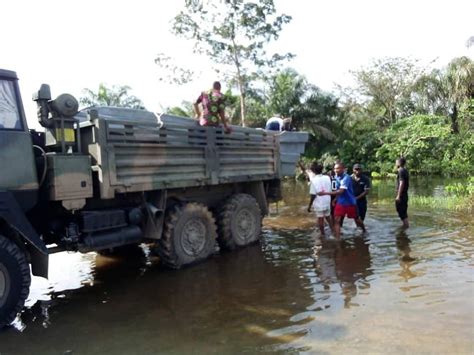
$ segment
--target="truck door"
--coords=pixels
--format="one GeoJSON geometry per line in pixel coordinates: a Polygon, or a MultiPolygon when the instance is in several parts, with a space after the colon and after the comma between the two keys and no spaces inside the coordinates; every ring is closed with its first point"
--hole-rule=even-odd
{"type": "Polygon", "coordinates": [[[28,130],[22,103],[18,86],[18,79],[15,72],[0,69],[0,191],[9,191],[13,192],[24,211],[36,203],[36,198],[38,187],[38,183],[31,136],[28,130]]]}

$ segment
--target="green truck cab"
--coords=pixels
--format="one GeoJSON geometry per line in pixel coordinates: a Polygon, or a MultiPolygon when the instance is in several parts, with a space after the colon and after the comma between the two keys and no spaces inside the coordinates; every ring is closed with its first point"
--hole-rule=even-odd
{"type": "Polygon", "coordinates": [[[204,260],[216,252],[216,245],[220,250],[240,248],[259,240],[262,219],[268,212],[268,203],[281,198],[280,181],[284,175],[294,175],[294,168],[308,138],[305,132],[275,132],[234,126],[232,134],[227,134],[219,127],[200,127],[195,120],[165,115],[159,116],[148,111],[111,107],[95,107],[78,112],[78,103],[72,95],[62,94],[52,101],[49,87],[45,84],[32,96],[38,107],[38,119],[46,132],[36,132],[28,128],[15,72],[0,69],[0,227],[0,327],[9,324],[21,310],[29,293],[31,274],[48,278],[48,254],[64,251],[111,253],[124,246],[148,243],[166,266],[177,268],[204,260]]]}

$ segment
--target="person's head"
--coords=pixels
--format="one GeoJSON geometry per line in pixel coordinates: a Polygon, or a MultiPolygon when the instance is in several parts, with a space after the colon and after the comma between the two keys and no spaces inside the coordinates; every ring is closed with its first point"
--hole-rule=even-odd
{"type": "Polygon", "coordinates": [[[339,160],[335,163],[334,168],[335,174],[339,176],[343,175],[343,174],[345,170],[344,164],[339,160]]]}
{"type": "Polygon", "coordinates": [[[327,175],[332,177],[333,175],[334,177],[334,171],[332,166],[327,166],[326,169],[326,173],[327,175]]]}
{"type": "Polygon", "coordinates": [[[397,168],[404,167],[405,167],[406,161],[407,160],[403,157],[401,157],[396,160],[396,166],[397,168]]]}
{"type": "Polygon", "coordinates": [[[215,81],[213,84],[213,86],[212,86],[214,90],[219,91],[221,90],[221,85],[219,81],[215,81]]]}
{"type": "Polygon", "coordinates": [[[315,161],[311,164],[310,168],[313,173],[318,174],[322,174],[323,168],[323,166],[319,163],[316,161],[315,161]]]}
{"type": "Polygon", "coordinates": [[[354,163],[353,170],[354,174],[358,177],[361,175],[362,171],[362,166],[360,164],[356,163],[355,165],[354,163]]]}
{"type": "Polygon", "coordinates": [[[283,130],[288,131],[292,130],[291,129],[291,125],[292,119],[291,117],[285,117],[287,118],[283,118],[283,130]]]}

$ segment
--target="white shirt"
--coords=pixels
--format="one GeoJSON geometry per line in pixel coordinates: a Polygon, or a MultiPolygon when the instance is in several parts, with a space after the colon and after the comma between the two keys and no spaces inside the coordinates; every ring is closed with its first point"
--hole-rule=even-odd
{"type": "MultiPolygon", "coordinates": [[[[310,195],[317,195],[318,192],[332,192],[332,185],[330,177],[326,175],[319,174],[317,175],[310,176],[310,195]]],[[[313,203],[313,208],[318,211],[330,209],[331,199],[330,195],[325,195],[323,196],[316,196],[316,197],[313,203]]]]}

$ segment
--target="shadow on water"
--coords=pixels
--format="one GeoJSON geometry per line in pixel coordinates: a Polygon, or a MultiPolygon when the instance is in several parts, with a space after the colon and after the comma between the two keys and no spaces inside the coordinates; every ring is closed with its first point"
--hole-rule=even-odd
{"type": "Polygon", "coordinates": [[[270,216],[265,220],[261,243],[236,252],[217,254],[206,262],[178,271],[163,269],[148,252],[117,259],[88,254],[84,255],[62,253],[52,256],[50,281],[35,278],[25,309],[12,327],[0,332],[0,354],[149,354],[153,353],[174,354],[207,353],[223,354],[244,353],[429,353],[469,353],[473,351],[472,329],[474,322],[474,282],[473,269],[474,241],[472,224],[466,216],[437,211],[409,209],[412,228],[403,231],[392,205],[381,203],[393,189],[381,186],[370,198],[366,234],[357,230],[351,219],[344,223],[342,241],[321,237],[315,232],[316,222],[313,214],[307,212],[307,185],[300,183],[286,185],[284,203],[272,207],[270,216]]]}

